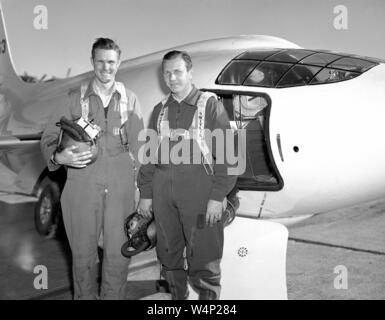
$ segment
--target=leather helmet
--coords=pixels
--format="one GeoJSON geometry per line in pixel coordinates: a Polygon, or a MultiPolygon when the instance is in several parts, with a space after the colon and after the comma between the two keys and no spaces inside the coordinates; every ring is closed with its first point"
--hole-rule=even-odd
{"type": "Polygon", "coordinates": [[[97,158],[98,152],[98,146],[96,143],[96,139],[92,139],[88,134],[80,125],[75,122],[62,117],[57,124],[61,129],[57,150],[60,152],[64,149],[73,146],[77,146],[78,148],[72,151],[75,153],[87,151],[90,151],[92,155],[90,164],[94,162],[97,158]]]}
{"type": "Polygon", "coordinates": [[[149,219],[142,216],[136,211],[126,218],[124,226],[128,241],[123,244],[121,250],[122,255],[129,258],[145,250],[149,250],[153,248],[156,244],[156,231],[155,222],[153,218],[149,219]]]}

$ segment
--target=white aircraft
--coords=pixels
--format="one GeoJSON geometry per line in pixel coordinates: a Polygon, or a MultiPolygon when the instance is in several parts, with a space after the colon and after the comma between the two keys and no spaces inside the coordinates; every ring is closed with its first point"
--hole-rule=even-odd
{"type": "MultiPolygon", "coordinates": [[[[296,218],[301,218],[385,196],[385,133],[385,62],[377,59],[322,50],[307,50],[283,39],[267,36],[241,36],[204,41],[173,48],[190,52],[194,65],[194,83],[198,88],[216,93],[228,112],[234,129],[243,128],[247,130],[247,164],[245,172],[238,178],[238,197],[237,216],[247,219],[274,219],[286,223],[296,218]]],[[[0,14],[0,201],[36,201],[35,220],[38,231],[43,234],[48,233],[54,222],[63,181],[63,173],[50,175],[40,153],[39,138],[53,110],[67,102],[68,93],[93,76],[90,72],[70,78],[38,83],[26,83],[15,73],[2,13],[0,14]]],[[[140,100],[144,117],[147,123],[153,107],[168,93],[163,83],[160,67],[161,58],[169,49],[122,62],[117,78],[135,92],[140,100]]]]}

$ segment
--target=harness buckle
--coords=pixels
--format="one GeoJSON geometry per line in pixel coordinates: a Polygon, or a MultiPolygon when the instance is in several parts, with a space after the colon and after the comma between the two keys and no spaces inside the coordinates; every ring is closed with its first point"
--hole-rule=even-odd
{"type": "Polygon", "coordinates": [[[189,139],[190,138],[189,133],[187,130],[181,129],[170,129],[170,136],[169,134],[170,141],[178,141],[178,138],[181,137],[185,139],[189,139]]]}

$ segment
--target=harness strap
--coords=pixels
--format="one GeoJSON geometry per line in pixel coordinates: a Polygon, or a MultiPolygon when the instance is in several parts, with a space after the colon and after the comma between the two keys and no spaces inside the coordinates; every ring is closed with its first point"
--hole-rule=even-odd
{"type": "Polygon", "coordinates": [[[82,118],[87,121],[88,121],[89,109],[89,98],[84,99],[85,94],[88,87],[88,83],[83,83],[81,86],[81,94],[80,99],[82,118]]]}
{"type": "MultiPolygon", "coordinates": [[[[121,125],[123,125],[128,119],[128,115],[129,111],[132,111],[132,107],[130,110],[129,107],[128,100],[124,84],[120,82],[115,82],[115,85],[117,90],[120,94],[120,98],[119,105],[115,105],[115,111],[118,111],[117,108],[119,109],[121,120],[121,125]]],[[[88,121],[89,113],[89,97],[85,98],[85,94],[87,90],[89,84],[84,82],[81,86],[81,94],[80,99],[82,118],[87,121],[88,121]]]]}
{"type": "Polygon", "coordinates": [[[121,96],[119,105],[119,109],[121,118],[121,125],[123,125],[128,119],[128,112],[133,110],[132,109],[132,107],[130,111],[129,108],[128,100],[124,84],[120,82],[116,82],[116,87],[121,96]]]}
{"type": "Polygon", "coordinates": [[[216,95],[210,92],[202,92],[198,100],[197,105],[197,126],[198,124],[197,130],[198,136],[196,140],[201,151],[204,160],[203,164],[207,173],[210,175],[214,174],[212,153],[209,148],[205,139],[205,133],[204,129],[205,119],[205,114],[206,106],[207,102],[210,97],[215,97],[216,100],[216,95]],[[207,169],[206,164],[208,167],[207,169]],[[209,173],[208,171],[209,168],[209,173]]]}
{"type": "Polygon", "coordinates": [[[201,152],[203,159],[203,164],[207,173],[211,176],[214,172],[213,167],[213,157],[205,139],[205,112],[208,99],[217,96],[213,93],[209,92],[202,92],[197,102],[197,109],[194,115],[193,121],[189,129],[190,130],[178,129],[169,129],[168,112],[168,107],[165,105],[169,97],[169,96],[161,101],[162,107],[157,120],[158,144],[157,153],[163,138],[167,137],[171,140],[176,140],[180,135],[185,139],[192,139],[196,140],[201,152]]]}
{"type": "Polygon", "coordinates": [[[161,101],[162,107],[158,116],[157,123],[158,140],[161,141],[164,137],[168,136],[169,132],[168,111],[168,107],[165,106],[166,103],[170,95],[170,93],[166,98],[161,101]]]}

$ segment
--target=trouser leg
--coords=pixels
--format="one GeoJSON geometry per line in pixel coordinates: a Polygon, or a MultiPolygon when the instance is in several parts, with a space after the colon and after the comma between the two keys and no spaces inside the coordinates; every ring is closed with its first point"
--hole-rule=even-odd
{"type": "Polygon", "coordinates": [[[211,227],[209,226],[205,226],[201,228],[197,226],[197,214],[191,214],[195,208],[191,207],[187,208],[183,211],[192,210],[183,217],[185,231],[187,242],[187,250],[188,272],[190,282],[194,288],[194,289],[198,291],[200,299],[210,300],[219,298],[221,288],[220,283],[220,278],[221,272],[220,267],[220,263],[223,251],[223,225],[220,221],[211,227]]]}
{"type": "Polygon", "coordinates": [[[102,187],[91,183],[84,184],[83,181],[67,181],[67,182],[62,194],[61,200],[64,224],[72,253],[72,264],[74,292],[74,299],[94,299],[98,297],[97,282],[97,274],[98,270],[97,259],[97,246],[98,236],[101,231],[101,219],[103,207],[102,187]]]}
{"type": "Polygon", "coordinates": [[[106,196],[106,205],[104,215],[104,247],[102,271],[101,299],[125,299],[126,295],[127,277],[129,260],[121,254],[121,245],[127,240],[124,230],[124,222],[127,216],[133,212],[134,208],[134,189],[132,185],[128,183],[120,183],[116,182],[110,184],[106,196]]]}
{"type": "Polygon", "coordinates": [[[190,171],[184,174],[180,181],[180,185],[177,185],[177,204],[182,217],[183,228],[187,243],[188,274],[190,282],[194,288],[199,292],[199,299],[218,299],[219,297],[221,288],[220,283],[220,263],[223,251],[223,226],[222,222],[218,222],[211,227],[198,223],[199,216],[203,215],[202,219],[205,218],[208,203],[212,185],[211,178],[203,171],[190,171]]]}
{"type": "Polygon", "coordinates": [[[219,230],[222,227],[218,224],[212,227],[205,227],[218,230],[211,230],[209,236],[205,235],[198,229],[193,241],[192,246],[188,252],[187,258],[189,262],[189,278],[192,285],[199,293],[199,299],[208,300],[215,300],[219,299],[221,288],[220,282],[221,276],[220,264],[222,252],[223,245],[219,244],[224,240],[221,240],[223,231],[219,230]]]}
{"type": "Polygon", "coordinates": [[[178,210],[173,203],[172,185],[170,179],[170,171],[165,171],[157,170],[154,177],[153,202],[153,207],[155,216],[157,235],[157,242],[156,249],[158,257],[162,265],[162,274],[167,281],[172,295],[172,299],[177,300],[186,299],[188,294],[187,285],[187,273],[184,267],[183,251],[185,246],[185,240],[178,210]]]}

